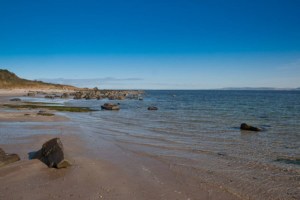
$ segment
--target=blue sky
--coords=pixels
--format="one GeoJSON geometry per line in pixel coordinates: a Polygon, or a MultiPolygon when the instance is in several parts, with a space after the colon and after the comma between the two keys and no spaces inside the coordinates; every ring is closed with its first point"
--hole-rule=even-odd
{"type": "Polygon", "coordinates": [[[113,0],[109,1],[105,0],[49,0],[37,1],[0,0],[0,68],[8,69],[25,78],[32,79],[44,79],[74,84],[81,86],[107,88],[176,89],[210,89],[226,87],[300,87],[300,1],[294,0],[274,0],[270,1],[246,0],[214,0],[210,1],[192,0],[113,0]]]}

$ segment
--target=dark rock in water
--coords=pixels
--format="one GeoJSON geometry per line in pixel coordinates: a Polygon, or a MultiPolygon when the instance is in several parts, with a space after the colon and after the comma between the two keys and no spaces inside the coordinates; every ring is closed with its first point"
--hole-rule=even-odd
{"type": "Polygon", "coordinates": [[[242,123],[240,127],[241,130],[256,131],[261,131],[261,129],[256,127],[254,127],[245,123],[242,123]]]}
{"type": "Polygon", "coordinates": [[[54,99],[56,97],[51,95],[46,95],[45,98],[54,99]]]}
{"type": "Polygon", "coordinates": [[[37,94],[34,92],[30,92],[26,94],[28,95],[26,96],[33,97],[37,94]]]}
{"type": "Polygon", "coordinates": [[[282,162],[286,164],[291,164],[300,165],[300,158],[298,157],[299,158],[295,157],[276,157],[278,158],[274,161],[278,162],[282,162]]]}
{"type": "Polygon", "coordinates": [[[103,109],[106,110],[119,110],[120,108],[117,104],[107,103],[106,103],[100,107],[103,109]]]}
{"type": "Polygon", "coordinates": [[[60,98],[65,99],[69,98],[71,96],[67,93],[63,93],[60,98]]]}
{"type": "Polygon", "coordinates": [[[20,157],[16,154],[9,154],[5,153],[3,149],[1,147],[0,150],[0,167],[4,166],[6,165],[20,160],[20,157]]]}
{"type": "Polygon", "coordinates": [[[68,161],[64,159],[64,155],[63,146],[59,138],[53,138],[42,145],[42,148],[37,152],[30,158],[36,158],[40,160],[45,163],[48,167],[53,168],[64,168],[72,165],[68,162],[68,161]]]}
{"type": "Polygon", "coordinates": [[[10,99],[10,101],[21,101],[21,99],[19,98],[14,98],[10,99]]]}
{"type": "Polygon", "coordinates": [[[153,106],[149,107],[148,106],[148,110],[158,110],[158,108],[153,106]]]}

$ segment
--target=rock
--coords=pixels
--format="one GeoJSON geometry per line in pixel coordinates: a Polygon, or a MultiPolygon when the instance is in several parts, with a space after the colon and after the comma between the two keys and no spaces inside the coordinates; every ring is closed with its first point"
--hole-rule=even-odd
{"type": "Polygon", "coordinates": [[[0,167],[4,166],[6,165],[20,160],[20,157],[16,154],[9,154],[5,153],[3,149],[1,147],[0,150],[0,167]]]}
{"type": "Polygon", "coordinates": [[[59,169],[62,168],[66,168],[70,166],[71,166],[71,164],[68,160],[64,159],[64,160],[57,164],[57,168],[59,169]]]}
{"type": "Polygon", "coordinates": [[[32,97],[33,97],[37,94],[34,92],[29,92],[28,91],[27,96],[32,97]]]}
{"type": "Polygon", "coordinates": [[[74,99],[82,99],[83,93],[81,92],[76,92],[74,95],[74,99]]]}
{"type": "Polygon", "coordinates": [[[52,168],[63,168],[67,167],[71,165],[70,162],[64,159],[64,155],[63,146],[59,138],[54,138],[50,140],[43,144],[41,150],[38,151],[36,155],[36,158],[40,159],[43,162],[49,167],[52,168]]]}
{"type": "Polygon", "coordinates": [[[56,97],[51,95],[46,95],[45,98],[54,99],[56,97]]]}
{"type": "Polygon", "coordinates": [[[100,107],[103,109],[106,110],[118,110],[121,108],[116,104],[106,103],[100,107]]]}
{"type": "Polygon", "coordinates": [[[10,99],[10,101],[21,101],[21,99],[19,98],[14,98],[10,99]]]}
{"type": "Polygon", "coordinates": [[[65,99],[69,98],[71,96],[67,93],[63,93],[60,98],[65,99]]]}
{"type": "Polygon", "coordinates": [[[242,123],[240,127],[241,130],[256,131],[261,131],[261,129],[256,127],[254,127],[245,123],[242,123]]]}
{"type": "Polygon", "coordinates": [[[42,95],[47,95],[47,93],[42,91],[38,91],[35,93],[42,95]]]}
{"type": "Polygon", "coordinates": [[[147,110],[158,110],[158,108],[153,106],[151,106],[147,108],[149,109],[147,110]]]}
{"type": "Polygon", "coordinates": [[[46,116],[54,116],[54,114],[53,113],[49,113],[45,111],[40,110],[37,114],[37,115],[46,116]]]}

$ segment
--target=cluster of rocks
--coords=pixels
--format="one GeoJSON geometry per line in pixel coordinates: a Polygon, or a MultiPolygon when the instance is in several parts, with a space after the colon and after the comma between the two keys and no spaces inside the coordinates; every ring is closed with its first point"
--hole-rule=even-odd
{"type": "Polygon", "coordinates": [[[98,99],[98,100],[107,98],[107,99],[111,100],[115,100],[134,99],[139,99],[139,98],[142,93],[142,91],[124,90],[103,90],[93,89],[91,90],[83,90],[75,92],[70,94],[72,96],[74,96],[74,99],[87,99],[85,100],[92,99],[98,99]]]}
{"type": "Polygon", "coordinates": [[[97,100],[108,98],[106,99],[113,100],[136,99],[142,100],[141,94],[142,96],[143,92],[142,91],[132,90],[100,90],[97,88],[93,88],[95,89],[84,89],[74,92],[66,92],[62,94],[52,93],[48,94],[50,93],[32,91],[28,92],[27,95],[29,97],[34,97],[37,95],[43,95],[45,99],[46,98],[52,99],[59,98],[68,99],[66,98],[81,99],[87,99],[85,100],[94,99],[99,99],[97,100]]]}
{"type": "MultiPolygon", "coordinates": [[[[43,144],[41,149],[35,152],[33,152],[29,153],[30,160],[31,159],[38,159],[44,163],[50,168],[65,168],[71,166],[70,162],[64,158],[64,152],[62,143],[60,139],[58,138],[53,138],[43,144]]],[[[4,150],[0,148],[0,167],[16,162],[20,160],[20,157],[16,154],[6,154],[4,150]]]]}

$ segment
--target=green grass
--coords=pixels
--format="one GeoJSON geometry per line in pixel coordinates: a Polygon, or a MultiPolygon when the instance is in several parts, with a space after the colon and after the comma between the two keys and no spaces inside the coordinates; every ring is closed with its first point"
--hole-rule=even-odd
{"type": "Polygon", "coordinates": [[[23,105],[5,104],[3,106],[11,108],[16,108],[16,109],[20,108],[35,109],[47,109],[51,110],[60,111],[65,112],[63,111],[70,112],[85,112],[96,111],[86,107],[78,107],[60,106],[55,106],[37,105],[29,104],[23,105]]]}

